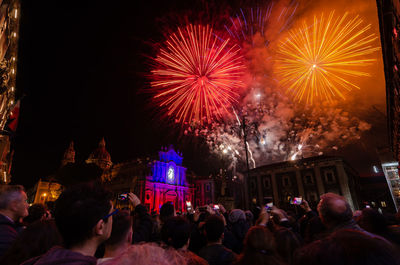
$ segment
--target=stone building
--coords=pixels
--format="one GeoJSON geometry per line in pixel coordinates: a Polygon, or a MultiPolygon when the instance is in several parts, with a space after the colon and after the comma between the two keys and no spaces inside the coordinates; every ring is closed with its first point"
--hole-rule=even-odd
{"type": "Polygon", "coordinates": [[[317,156],[296,160],[267,165],[252,169],[249,173],[249,192],[250,200],[256,199],[258,203],[263,203],[264,197],[273,197],[273,203],[279,207],[286,209],[291,208],[290,201],[295,197],[300,196],[309,202],[311,206],[316,206],[322,194],[329,192],[337,193],[345,197],[348,201],[353,209],[357,209],[358,205],[357,192],[356,193],[357,185],[358,173],[346,163],[343,159],[339,157],[317,156]]]}
{"type": "Polygon", "coordinates": [[[21,5],[20,0],[5,0],[0,2],[0,184],[8,184],[11,180],[11,169],[13,153],[11,149],[11,137],[15,132],[17,125],[20,102],[16,96],[16,82],[18,55],[18,50],[19,28],[21,12],[21,5]]]}
{"type": "Polygon", "coordinates": [[[147,160],[138,159],[134,161],[116,164],[111,168],[111,173],[110,177],[106,182],[109,187],[113,190],[116,195],[128,192],[134,192],[140,199],[143,204],[147,206],[150,211],[155,212],[159,212],[160,207],[167,202],[171,202],[174,204],[176,211],[186,211],[186,201],[194,202],[194,189],[193,185],[189,184],[186,178],[186,168],[182,165],[183,159],[182,154],[176,152],[171,145],[169,148],[164,148],[159,152],[159,156],[157,160],[145,159],[147,160]]]}
{"type": "MultiPolygon", "coordinates": [[[[176,210],[181,212],[186,211],[186,202],[191,202],[192,206],[195,207],[216,202],[215,198],[215,182],[213,178],[195,177],[191,174],[187,176],[187,168],[183,166],[183,156],[171,146],[167,148],[162,148],[157,157],[140,158],[126,162],[116,163],[112,162],[110,153],[106,150],[106,144],[104,138],[99,142],[98,146],[84,162],[88,164],[95,164],[102,172],[101,181],[105,184],[113,191],[114,195],[115,203],[117,207],[124,207],[128,206],[126,201],[118,200],[118,196],[123,193],[133,192],[138,196],[143,204],[147,206],[150,211],[155,212],[159,212],[160,206],[166,202],[172,202],[175,206],[176,210]]],[[[43,203],[56,200],[62,189],[61,185],[57,183],[57,174],[40,179],[30,194],[30,202],[39,203],[43,203]]],[[[73,142],[72,141],[64,153],[62,158],[60,170],[67,165],[75,164],[75,151],[73,142]]],[[[233,202],[234,198],[229,197],[233,202]]]]}

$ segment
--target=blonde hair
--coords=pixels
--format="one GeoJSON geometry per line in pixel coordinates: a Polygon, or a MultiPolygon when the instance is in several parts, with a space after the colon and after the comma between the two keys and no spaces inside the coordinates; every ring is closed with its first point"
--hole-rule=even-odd
{"type": "Polygon", "coordinates": [[[108,262],[104,263],[104,265],[129,265],[133,264],[150,265],[155,265],[153,264],[162,265],[183,265],[187,264],[186,259],[178,252],[174,249],[164,249],[157,245],[153,243],[145,243],[143,244],[133,245],[128,248],[122,255],[113,259],[108,262]]]}

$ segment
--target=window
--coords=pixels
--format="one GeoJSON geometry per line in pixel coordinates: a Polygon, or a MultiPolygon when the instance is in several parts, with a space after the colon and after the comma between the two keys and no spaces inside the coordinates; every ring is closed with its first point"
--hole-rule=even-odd
{"type": "Polygon", "coordinates": [[[253,179],[250,183],[250,186],[251,190],[255,190],[256,187],[255,182],[253,179]]]}
{"type": "Polygon", "coordinates": [[[306,184],[313,184],[313,180],[311,175],[306,175],[304,178],[305,185],[306,184]]]}
{"type": "Polygon", "coordinates": [[[317,197],[315,193],[313,192],[312,192],[308,194],[308,198],[309,202],[316,202],[317,201],[317,197]]]}
{"type": "Polygon", "coordinates": [[[263,187],[267,189],[269,189],[271,185],[270,183],[270,179],[268,177],[264,177],[263,180],[263,187]]]}
{"type": "Polygon", "coordinates": [[[286,186],[284,187],[289,186],[291,185],[290,180],[288,176],[284,176],[283,179],[283,186],[286,186]]]}
{"type": "Polygon", "coordinates": [[[333,172],[331,171],[326,171],[325,174],[325,179],[326,183],[327,183],[331,184],[336,182],[336,180],[333,172]]]}
{"type": "Polygon", "coordinates": [[[209,192],[210,190],[210,184],[206,184],[206,191],[209,192]]]}

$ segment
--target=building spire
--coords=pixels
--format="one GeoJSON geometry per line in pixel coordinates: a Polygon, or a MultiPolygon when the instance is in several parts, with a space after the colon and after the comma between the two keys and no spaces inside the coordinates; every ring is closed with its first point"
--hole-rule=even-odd
{"type": "Polygon", "coordinates": [[[75,154],[74,145],[73,141],[71,141],[68,148],[67,149],[64,153],[63,160],[62,158],[61,168],[69,163],[75,163],[75,154]]]}
{"type": "Polygon", "coordinates": [[[105,141],[104,136],[99,143],[99,147],[101,148],[105,148],[105,144],[106,146],[105,141]]]}
{"type": "Polygon", "coordinates": [[[111,167],[112,163],[110,154],[108,152],[105,147],[105,143],[104,136],[99,143],[98,148],[91,153],[89,157],[86,161],[86,163],[94,163],[104,170],[108,169],[111,167]]]}

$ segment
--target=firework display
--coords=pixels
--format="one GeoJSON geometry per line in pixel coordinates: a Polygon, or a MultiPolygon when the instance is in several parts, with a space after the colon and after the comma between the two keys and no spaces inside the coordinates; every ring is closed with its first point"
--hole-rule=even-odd
{"type": "Polygon", "coordinates": [[[371,25],[366,25],[359,16],[346,13],[342,15],[335,13],[314,15],[312,23],[303,22],[299,27],[293,26],[298,8],[296,1],[271,1],[264,7],[243,7],[222,25],[229,38],[219,38],[210,26],[189,25],[170,35],[154,60],[156,65],[152,72],[153,80],[151,84],[156,93],[154,97],[161,107],[166,107],[168,114],[184,125],[184,135],[190,134],[206,139],[210,151],[224,159],[230,159],[233,170],[248,157],[250,168],[270,163],[329,153],[360,139],[365,132],[371,129],[371,124],[349,112],[337,99],[345,99],[347,91],[361,88],[355,79],[371,76],[367,67],[376,61],[375,52],[380,49],[376,47],[377,37],[371,32],[371,25]]]}
{"type": "Polygon", "coordinates": [[[280,80],[281,85],[290,93],[294,95],[294,100],[301,101],[311,104],[316,101],[331,101],[337,98],[345,99],[345,92],[361,88],[354,82],[352,82],[352,78],[370,76],[368,72],[362,69],[377,60],[368,56],[380,49],[371,44],[378,38],[373,34],[366,33],[370,30],[371,25],[363,26],[363,20],[357,16],[353,17],[346,13],[342,16],[336,16],[332,11],[328,16],[322,15],[318,17],[314,16],[313,24],[307,24],[304,20],[300,28],[290,31],[288,37],[281,42],[278,52],[277,67],[276,73],[280,80]]]}
{"type": "Polygon", "coordinates": [[[265,7],[260,6],[253,8],[254,7],[246,8],[241,8],[237,14],[230,18],[228,23],[224,25],[225,28],[231,38],[235,39],[241,45],[245,43],[255,44],[255,37],[257,33],[264,39],[264,45],[268,46],[270,39],[274,36],[266,36],[269,35],[267,31],[272,19],[275,26],[275,30],[278,34],[286,29],[290,24],[298,6],[298,3],[293,2],[291,5],[280,8],[276,2],[272,1],[265,7]]]}
{"type": "Polygon", "coordinates": [[[221,40],[214,33],[211,27],[199,25],[189,25],[184,28],[178,28],[177,33],[172,34],[165,43],[164,47],[160,49],[159,54],[155,60],[157,67],[152,72],[154,80],[150,85],[158,91],[154,98],[160,100],[160,106],[167,108],[168,115],[173,115],[178,122],[186,123],[210,123],[214,120],[222,117],[231,107],[233,103],[237,102],[238,91],[243,85],[241,78],[244,66],[237,46],[229,44],[229,39],[221,40]]]}

